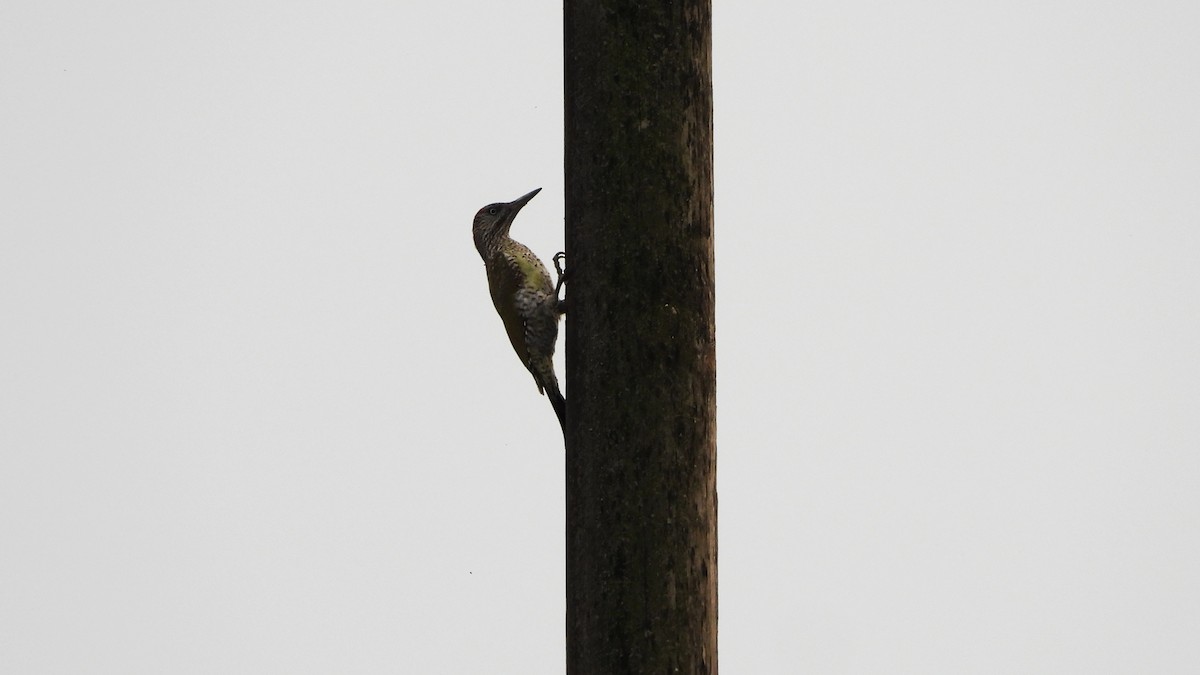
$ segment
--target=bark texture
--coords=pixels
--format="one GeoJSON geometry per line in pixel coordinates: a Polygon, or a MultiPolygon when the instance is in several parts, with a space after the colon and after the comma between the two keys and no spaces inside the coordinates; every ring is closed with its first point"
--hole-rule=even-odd
{"type": "Polygon", "coordinates": [[[717,670],[717,547],[711,53],[711,0],[565,0],[565,144],[568,311],[566,323],[567,441],[567,674],[574,675],[716,674],[717,670]]]}

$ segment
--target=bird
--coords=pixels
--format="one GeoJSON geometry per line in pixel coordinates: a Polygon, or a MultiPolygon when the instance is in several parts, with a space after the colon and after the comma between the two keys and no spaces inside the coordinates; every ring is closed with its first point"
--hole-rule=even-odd
{"type": "Polygon", "coordinates": [[[565,312],[565,302],[558,299],[558,292],[564,276],[558,263],[563,254],[556,255],[554,261],[559,274],[558,284],[553,283],[545,265],[528,247],[512,239],[509,234],[513,221],[520,211],[542,188],[538,188],[511,202],[489,204],[481,208],[474,217],[472,230],[475,245],[484,264],[491,298],[511,343],[522,363],[530,372],[540,393],[547,396],[565,433],[566,402],[561,392],[552,361],[557,340],[559,320],[565,312]]]}

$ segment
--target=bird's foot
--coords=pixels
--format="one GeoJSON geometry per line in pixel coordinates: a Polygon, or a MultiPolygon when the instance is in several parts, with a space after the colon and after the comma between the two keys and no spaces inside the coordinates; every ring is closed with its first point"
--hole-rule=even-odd
{"type": "MultiPolygon", "coordinates": [[[[561,261],[565,260],[566,256],[565,252],[558,252],[553,256],[552,261],[557,274],[557,280],[554,293],[557,300],[560,291],[563,285],[568,279],[568,274],[564,269],[561,261]]],[[[565,313],[565,299],[558,302],[560,313],[565,313]]]]}

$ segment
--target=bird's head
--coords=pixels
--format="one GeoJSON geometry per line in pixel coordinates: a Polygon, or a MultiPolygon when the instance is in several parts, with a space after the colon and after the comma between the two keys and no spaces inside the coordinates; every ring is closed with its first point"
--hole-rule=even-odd
{"type": "Polygon", "coordinates": [[[490,204],[480,209],[475,216],[473,223],[473,235],[475,244],[481,255],[485,255],[485,251],[489,250],[495,242],[502,240],[508,233],[512,223],[521,208],[531,200],[542,188],[538,188],[511,202],[490,204]]]}

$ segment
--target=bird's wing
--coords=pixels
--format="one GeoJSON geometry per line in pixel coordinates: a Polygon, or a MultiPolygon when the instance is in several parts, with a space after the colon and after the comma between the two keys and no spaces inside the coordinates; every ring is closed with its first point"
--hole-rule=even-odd
{"type": "MultiPolygon", "coordinates": [[[[509,339],[522,364],[527,368],[529,367],[529,355],[526,338],[526,327],[522,316],[518,309],[518,294],[523,288],[523,271],[518,260],[506,255],[502,264],[489,267],[489,288],[493,303],[502,321],[509,339]]],[[[539,382],[539,392],[541,387],[539,382]]]]}

